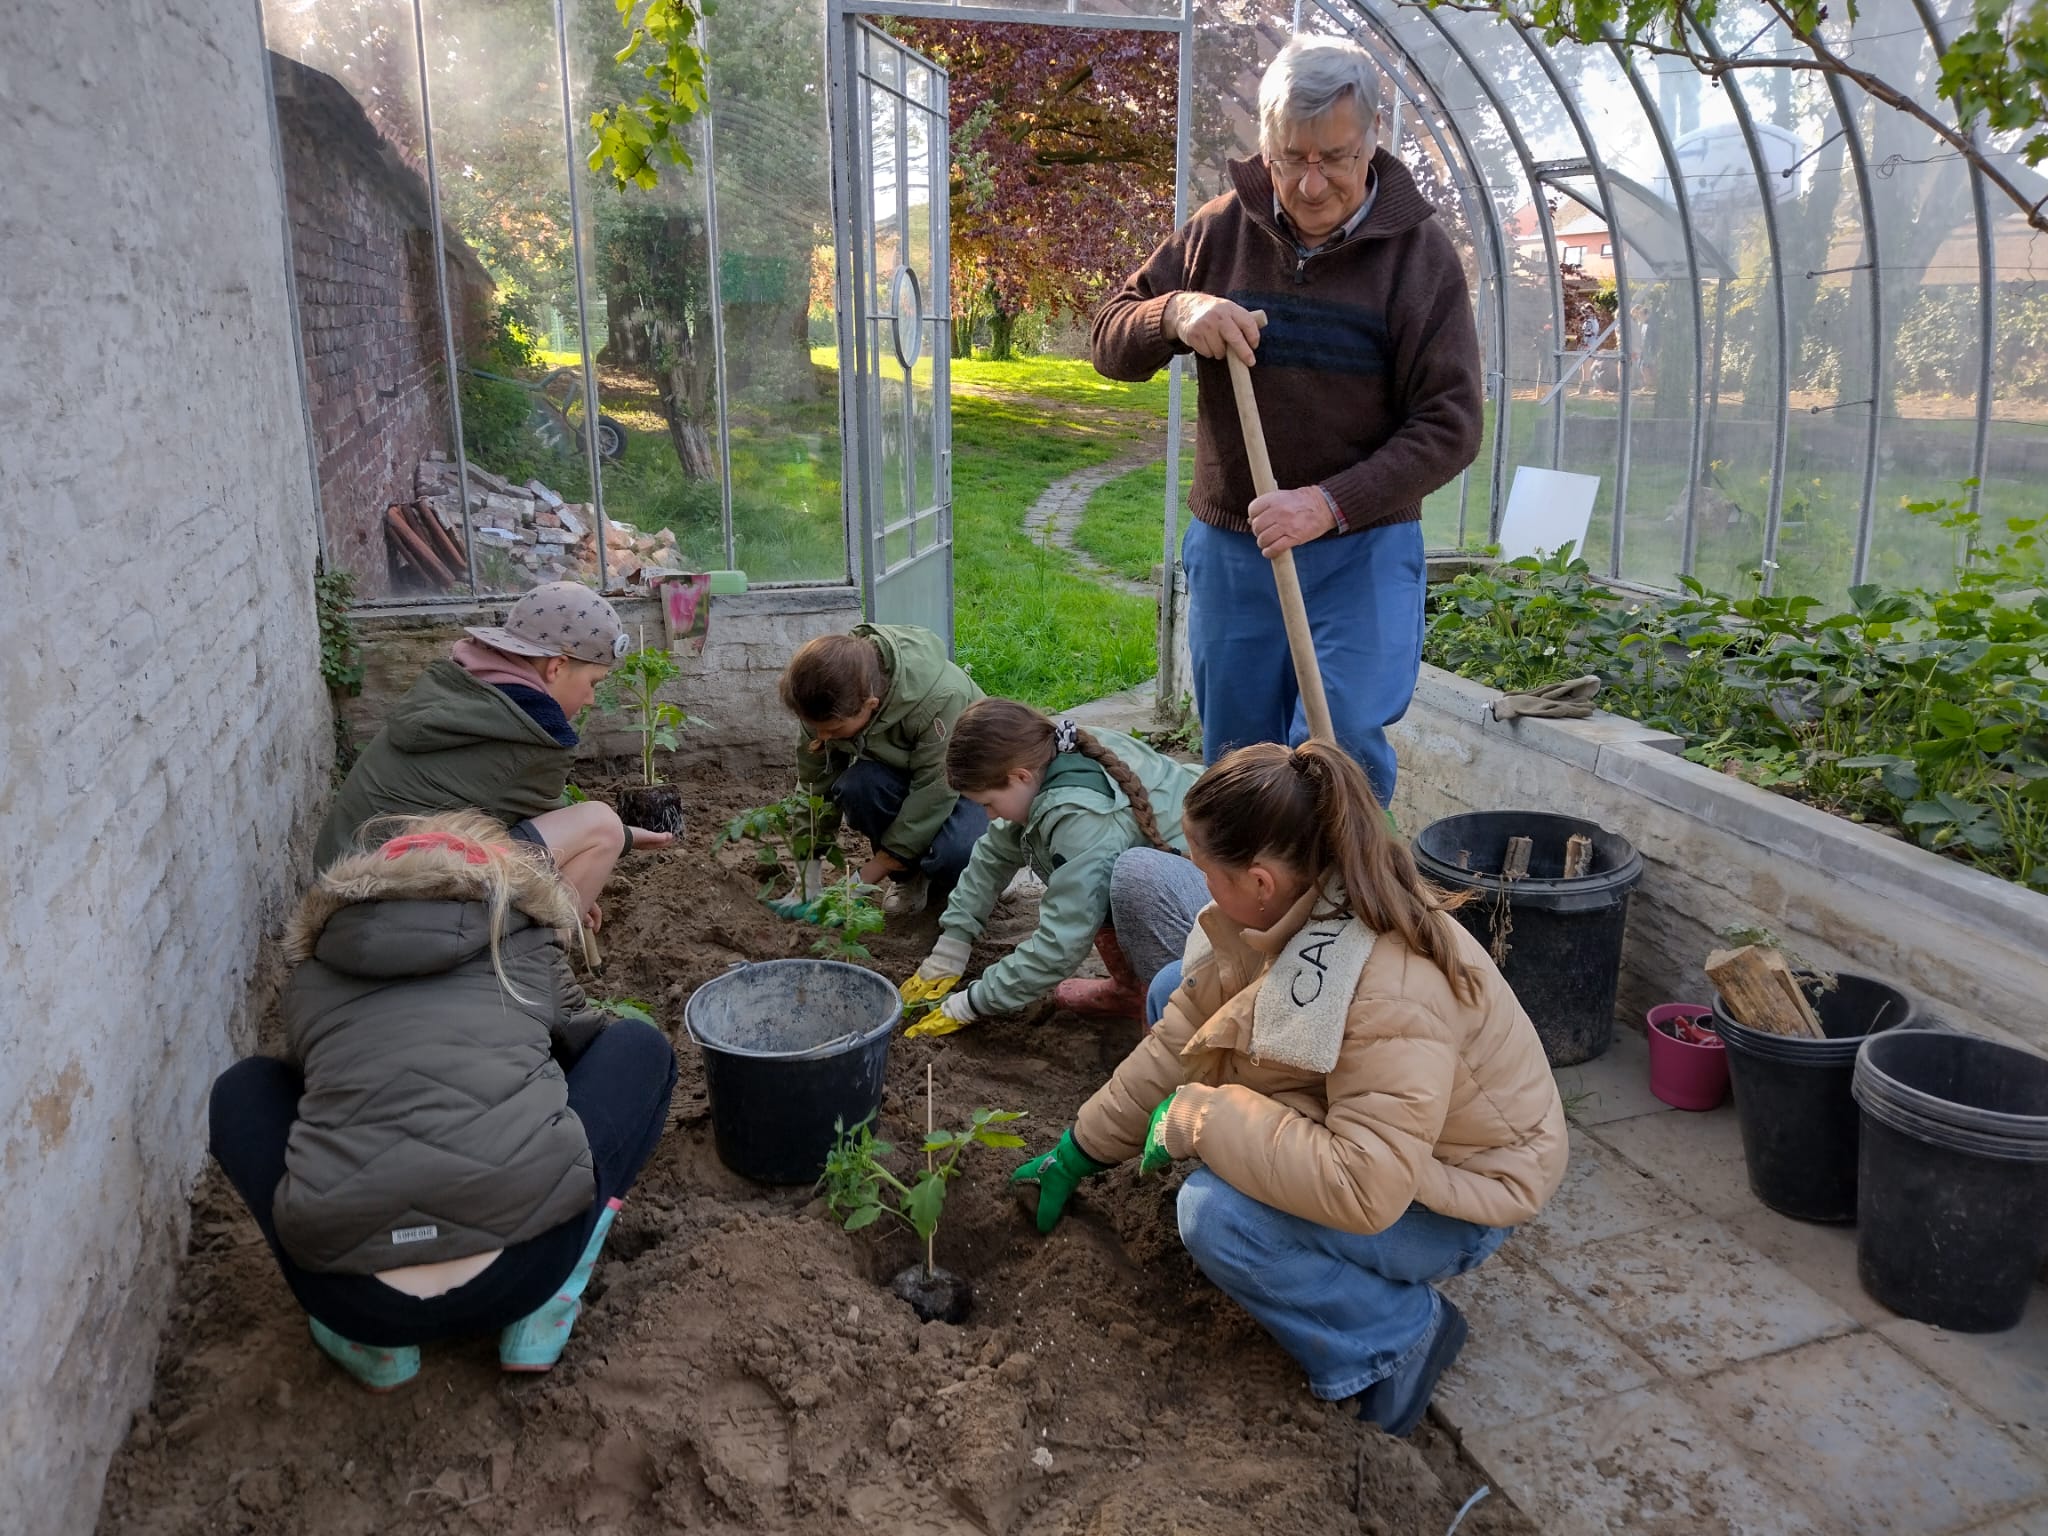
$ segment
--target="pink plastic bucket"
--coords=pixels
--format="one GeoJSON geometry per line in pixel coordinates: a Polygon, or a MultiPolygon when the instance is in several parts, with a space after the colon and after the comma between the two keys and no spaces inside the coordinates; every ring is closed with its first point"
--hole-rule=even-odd
{"type": "Polygon", "coordinates": [[[1688,1020],[1712,1027],[1713,1012],[1710,1006],[1670,1003],[1651,1008],[1647,1013],[1651,1092],[1664,1103],[1683,1110],[1706,1111],[1718,1107],[1728,1094],[1729,1076],[1726,1050],[1717,1037],[1709,1044],[1692,1044],[1669,1033],[1663,1026],[1669,1021],[1688,1020]]]}

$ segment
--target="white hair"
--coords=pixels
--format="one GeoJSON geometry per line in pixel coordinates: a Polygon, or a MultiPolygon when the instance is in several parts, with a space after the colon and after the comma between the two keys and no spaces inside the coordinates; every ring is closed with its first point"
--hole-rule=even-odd
{"type": "Polygon", "coordinates": [[[1297,35],[1282,49],[1262,77],[1258,99],[1261,152],[1271,155],[1281,151],[1288,127],[1319,117],[1348,97],[1356,104],[1362,127],[1370,130],[1378,113],[1384,90],[1383,79],[1367,51],[1347,39],[1319,36],[1297,35]]]}

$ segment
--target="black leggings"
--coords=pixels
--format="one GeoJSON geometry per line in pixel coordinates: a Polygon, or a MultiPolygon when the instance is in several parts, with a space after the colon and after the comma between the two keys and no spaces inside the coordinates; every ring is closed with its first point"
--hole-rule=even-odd
{"type": "Polygon", "coordinates": [[[622,1197],[652,1155],[664,1129],[677,1071],[673,1051],[663,1033],[635,1020],[618,1020],[604,1030],[568,1069],[568,1104],[582,1122],[594,1162],[597,1195],[587,1212],[524,1242],[507,1248],[481,1273],[456,1289],[429,1299],[415,1298],[369,1275],[315,1272],[296,1265],[278,1239],[272,1208],[302,1087],[298,1072],[280,1060],[257,1056],[235,1063],[214,1084],[210,1107],[210,1149],[260,1227],[293,1294],[307,1313],[351,1341],[388,1348],[501,1329],[542,1305],[575,1267],[608,1200],[622,1197]]]}

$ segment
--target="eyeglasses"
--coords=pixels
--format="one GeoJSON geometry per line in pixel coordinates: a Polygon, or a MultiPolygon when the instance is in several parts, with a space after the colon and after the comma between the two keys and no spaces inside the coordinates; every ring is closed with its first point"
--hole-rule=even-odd
{"type": "Polygon", "coordinates": [[[1360,149],[1347,152],[1324,154],[1316,159],[1287,154],[1268,157],[1268,164],[1271,170],[1290,183],[1302,181],[1311,169],[1319,170],[1327,180],[1334,180],[1350,175],[1364,157],[1364,151],[1360,149]]]}

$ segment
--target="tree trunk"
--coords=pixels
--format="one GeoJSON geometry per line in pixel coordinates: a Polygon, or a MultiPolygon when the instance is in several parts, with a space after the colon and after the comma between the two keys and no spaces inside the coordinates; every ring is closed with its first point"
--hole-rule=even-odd
{"type": "Polygon", "coordinates": [[[951,354],[954,359],[971,359],[974,318],[971,311],[964,311],[954,316],[951,324],[952,338],[952,349],[951,354]]]}
{"type": "Polygon", "coordinates": [[[991,342],[989,356],[992,361],[1014,361],[1013,339],[1017,315],[998,309],[991,310],[990,319],[991,342]]]}

